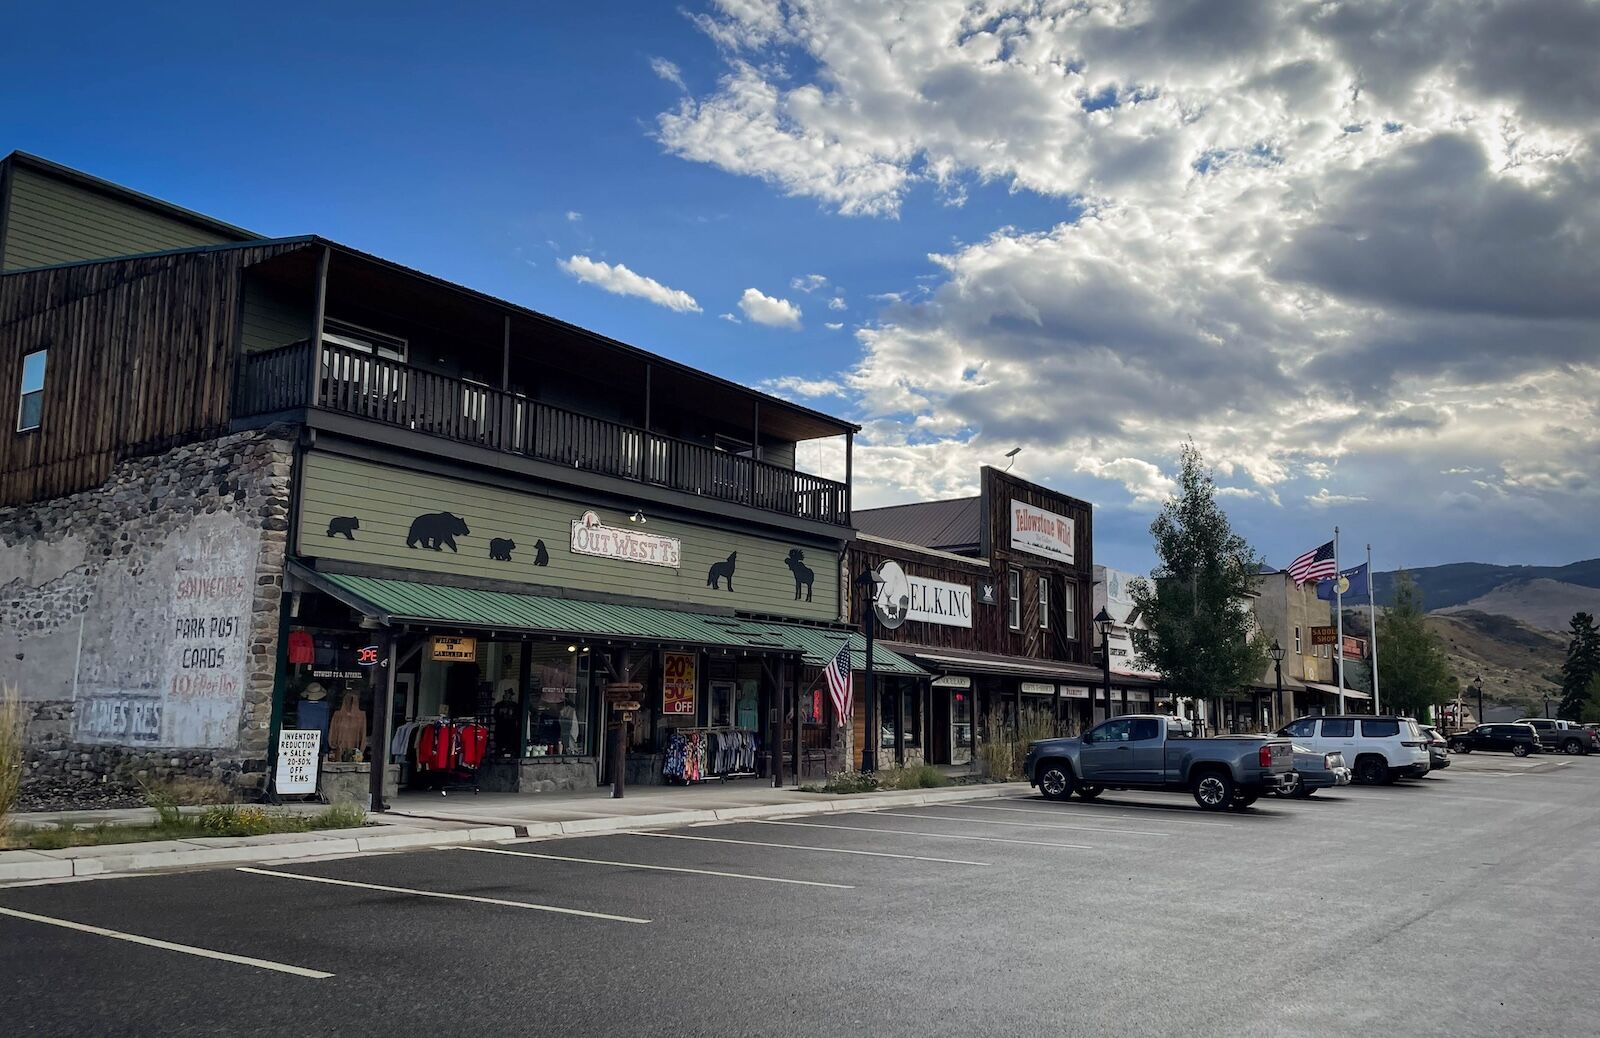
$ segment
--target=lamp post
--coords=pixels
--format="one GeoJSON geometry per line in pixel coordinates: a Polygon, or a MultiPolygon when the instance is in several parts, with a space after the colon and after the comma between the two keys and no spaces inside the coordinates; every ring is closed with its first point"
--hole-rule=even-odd
{"type": "Polygon", "coordinates": [[[1277,716],[1277,723],[1280,727],[1283,722],[1283,690],[1281,666],[1282,661],[1285,657],[1285,650],[1275,638],[1268,652],[1274,663],[1276,693],[1274,700],[1274,712],[1277,716]]]}
{"type": "Polygon", "coordinates": [[[1483,691],[1481,674],[1474,676],[1473,686],[1477,697],[1477,723],[1480,724],[1484,723],[1483,691]]]}
{"type": "Polygon", "coordinates": [[[1114,622],[1106,608],[1102,607],[1093,620],[1095,625],[1101,634],[1103,663],[1103,689],[1105,697],[1106,718],[1111,717],[1111,702],[1112,698],[1111,687],[1110,667],[1109,634],[1114,622]]]}
{"type": "Polygon", "coordinates": [[[863,773],[873,773],[876,769],[878,744],[881,738],[876,721],[876,702],[873,657],[873,648],[876,625],[876,605],[878,594],[884,582],[870,566],[857,577],[856,582],[864,594],[862,611],[866,648],[864,694],[864,727],[861,769],[863,773]]]}

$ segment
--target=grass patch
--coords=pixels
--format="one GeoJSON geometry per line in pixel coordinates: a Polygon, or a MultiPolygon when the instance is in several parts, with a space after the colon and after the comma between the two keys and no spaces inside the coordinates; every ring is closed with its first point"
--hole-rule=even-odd
{"type": "Polygon", "coordinates": [[[8,684],[0,698],[0,845],[2,845],[9,825],[9,817],[19,799],[23,767],[23,750],[24,734],[19,697],[15,688],[8,684]]]}
{"type": "Polygon", "coordinates": [[[850,794],[875,791],[879,788],[877,779],[874,775],[860,772],[846,771],[830,777],[825,784],[802,785],[801,791],[834,794],[850,794]]]}
{"type": "Polygon", "coordinates": [[[313,814],[294,813],[251,805],[215,805],[198,814],[179,815],[176,806],[165,802],[151,804],[158,811],[158,820],[154,824],[134,825],[79,825],[66,820],[51,828],[18,829],[0,838],[0,848],[54,850],[84,846],[102,846],[194,838],[252,836],[361,827],[366,821],[366,810],[352,805],[333,805],[313,814]]]}
{"type": "Polygon", "coordinates": [[[949,779],[942,771],[933,765],[923,764],[883,769],[877,774],[879,789],[894,790],[910,790],[942,787],[949,784],[949,779]]]}

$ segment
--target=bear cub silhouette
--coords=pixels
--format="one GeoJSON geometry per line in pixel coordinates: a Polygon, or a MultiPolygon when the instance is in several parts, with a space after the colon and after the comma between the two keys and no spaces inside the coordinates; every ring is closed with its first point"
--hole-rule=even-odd
{"type": "Polygon", "coordinates": [[[488,555],[490,559],[498,561],[512,561],[511,553],[516,547],[515,541],[507,538],[492,538],[489,543],[488,555]]]}
{"type": "Polygon", "coordinates": [[[534,566],[539,567],[548,566],[550,558],[545,543],[540,539],[534,543],[535,557],[534,566]]]}
{"type": "Polygon", "coordinates": [[[454,552],[458,550],[454,537],[470,535],[470,531],[464,519],[447,512],[420,515],[413,520],[406,539],[407,548],[425,547],[437,551],[446,545],[454,552]]]}
{"type": "Polygon", "coordinates": [[[327,536],[332,537],[341,534],[349,540],[353,540],[353,532],[360,529],[359,518],[353,516],[349,517],[335,517],[330,520],[327,530],[327,536]]]}

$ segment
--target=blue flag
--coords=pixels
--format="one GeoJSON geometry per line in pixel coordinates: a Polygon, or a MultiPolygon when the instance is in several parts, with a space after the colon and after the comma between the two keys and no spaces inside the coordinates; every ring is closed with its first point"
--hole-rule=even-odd
{"type": "MultiPolygon", "coordinates": [[[[1341,575],[1348,580],[1349,586],[1343,593],[1344,597],[1353,597],[1366,598],[1368,594],[1368,566],[1364,563],[1359,566],[1341,571],[1341,575]]],[[[1316,592],[1317,598],[1327,601],[1334,601],[1334,582],[1332,578],[1318,581],[1316,592]]]]}

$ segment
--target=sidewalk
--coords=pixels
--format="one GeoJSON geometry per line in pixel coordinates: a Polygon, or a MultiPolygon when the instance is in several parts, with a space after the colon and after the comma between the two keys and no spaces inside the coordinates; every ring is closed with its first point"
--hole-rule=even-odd
{"type": "MultiPolygon", "coordinates": [[[[932,789],[840,795],[815,794],[754,784],[733,783],[689,788],[652,786],[630,788],[623,800],[612,800],[608,790],[574,794],[404,793],[392,799],[390,812],[370,815],[364,828],[248,837],[219,837],[49,850],[0,851],[0,884],[255,862],[276,862],[535,837],[546,838],[715,822],[798,816],[991,798],[1029,792],[1023,783],[987,784],[932,789]]],[[[16,825],[44,825],[68,818],[77,824],[154,822],[151,808],[13,816],[16,825]]],[[[295,810],[318,809],[323,805],[296,805],[295,810]]]]}

